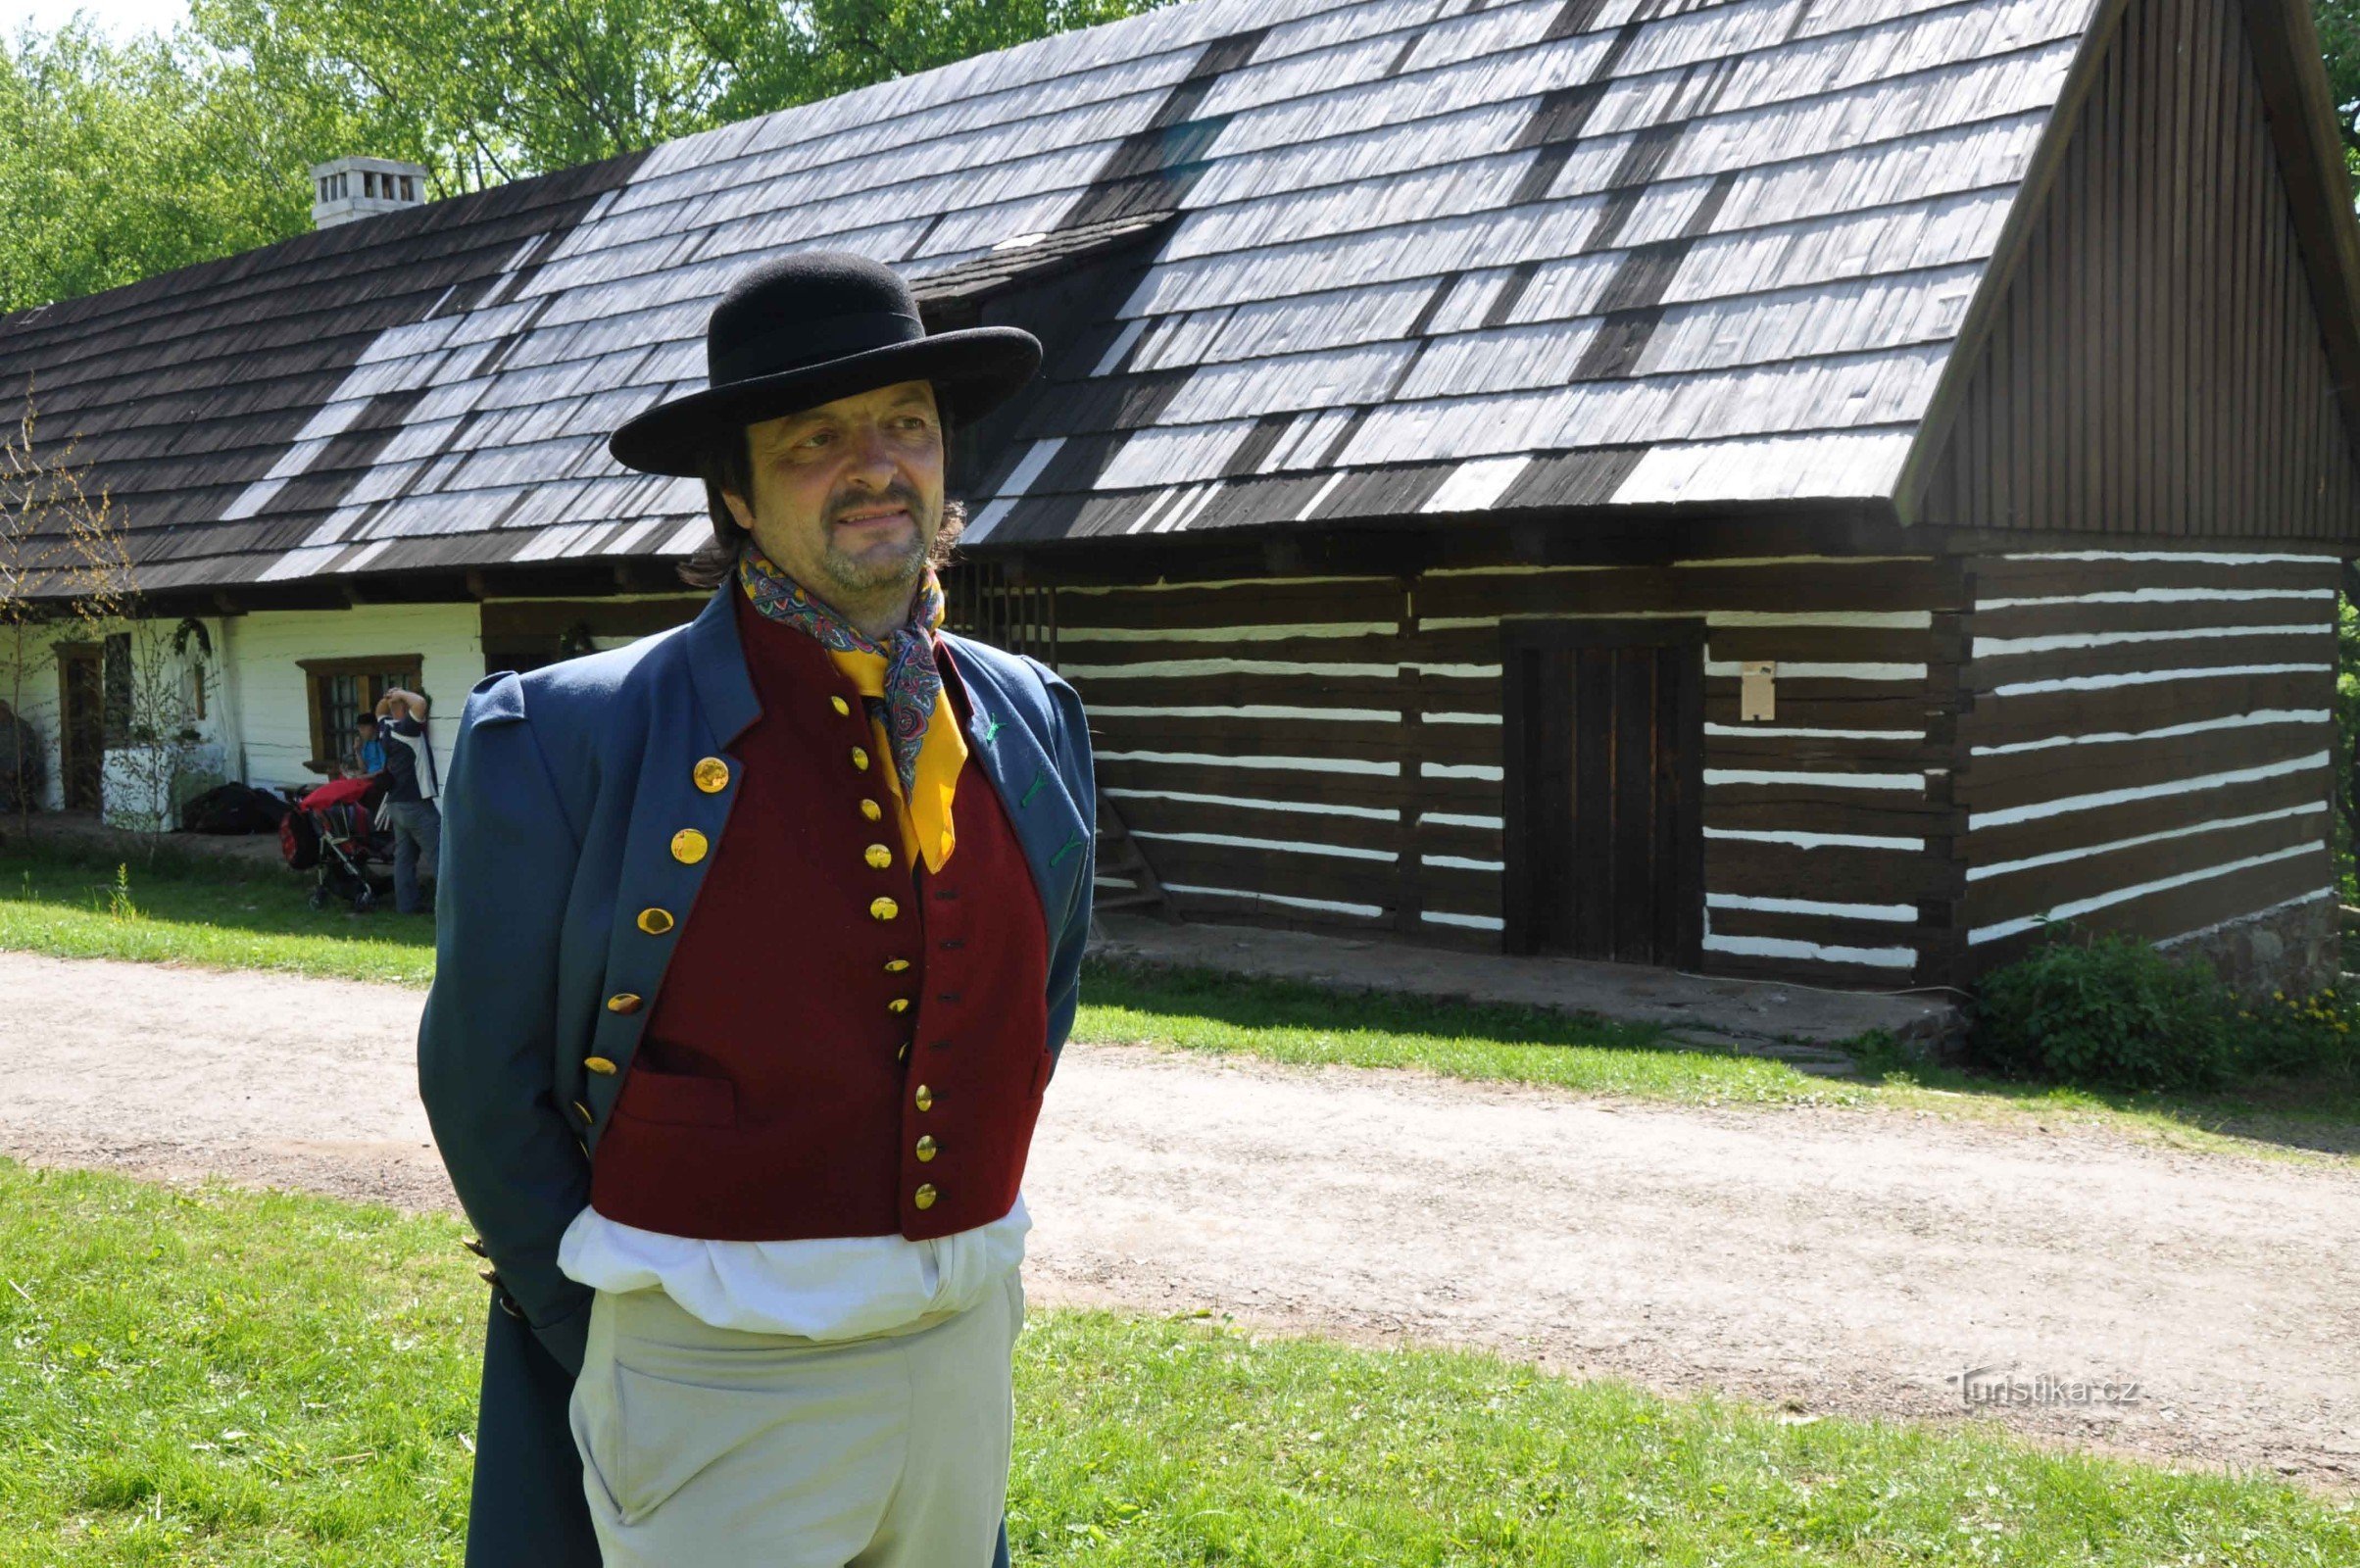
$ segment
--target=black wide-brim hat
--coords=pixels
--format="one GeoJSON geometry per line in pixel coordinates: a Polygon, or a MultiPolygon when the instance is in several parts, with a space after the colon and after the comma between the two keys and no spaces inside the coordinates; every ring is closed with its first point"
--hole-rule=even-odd
{"type": "Polygon", "coordinates": [[[926,334],[911,289],[890,267],[842,250],[809,250],[760,264],[738,278],[710,314],[707,331],[708,388],[651,407],[612,433],[608,448],[616,461],[635,470],[695,477],[714,441],[750,424],[904,380],[930,380],[948,416],[965,423],[1019,390],[1039,368],[1043,352],[1039,339],[1019,328],[992,325],[926,334]]]}

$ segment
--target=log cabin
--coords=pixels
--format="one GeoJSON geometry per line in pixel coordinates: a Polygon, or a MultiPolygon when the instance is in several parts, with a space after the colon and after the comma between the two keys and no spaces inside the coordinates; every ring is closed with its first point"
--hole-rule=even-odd
{"type": "MultiPolygon", "coordinates": [[[[699,487],[619,470],[603,437],[638,407],[701,383],[704,313],[744,265],[810,244],[857,248],[906,271],[935,326],[1013,321],[1049,347],[1032,393],[957,436],[953,478],[973,509],[951,578],[955,624],[1052,662],[1089,705],[1105,808],[1136,855],[1106,855],[1100,899],[1200,917],[1880,989],[1965,984],[2067,918],[2215,956],[2245,985],[2310,987],[2334,978],[2334,701],[2341,563],[2359,552],[2360,236],[2312,24],[2294,0],[1194,0],[489,191],[382,209],[225,260],[0,319],[0,399],[34,393],[123,507],[149,613],[198,619],[218,653],[209,735],[238,776],[283,783],[317,767],[348,711],[395,679],[456,702],[477,676],[657,631],[694,612],[669,570],[707,532],[699,487]]],[[[108,649],[62,650],[52,726],[93,738],[108,649]]]]}

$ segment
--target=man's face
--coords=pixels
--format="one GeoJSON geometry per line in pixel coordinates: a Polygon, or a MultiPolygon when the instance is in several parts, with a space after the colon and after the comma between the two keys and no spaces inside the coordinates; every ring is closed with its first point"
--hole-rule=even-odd
{"type": "Polygon", "coordinates": [[[934,388],[925,380],[910,380],[848,396],[813,408],[750,425],[752,497],[726,497],[732,514],[768,558],[801,584],[841,610],[894,608],[920,574],[942,520],[945,453],[934,388]]]}

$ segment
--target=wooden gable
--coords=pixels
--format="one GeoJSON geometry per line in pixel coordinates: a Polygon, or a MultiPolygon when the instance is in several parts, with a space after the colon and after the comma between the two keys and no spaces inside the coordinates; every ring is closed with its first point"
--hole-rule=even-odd
{"type": "Polygon", "coordinates": [[[1986,335],[1960,360],[1946,432],[1932,417],[1913,521],[1969,527],[2169,536],[2334,541],[2360,548],[2360,489],[2351,396],[2360,363],[2351,336],[2348,191],[2314,144],[2316,50],[2299,16],[2273,0],[2127,0],[2111,37],[2095,39],[2045,194],[2032,206],[2010,270],[1995,270],[1986,335]]]}

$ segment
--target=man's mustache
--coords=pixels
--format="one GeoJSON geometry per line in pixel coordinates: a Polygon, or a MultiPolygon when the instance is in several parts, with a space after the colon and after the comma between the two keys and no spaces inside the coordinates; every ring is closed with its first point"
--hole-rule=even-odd
{"type": "Polygon", "coordinates": [[[914,521],[922,514],[917,496],[906,487],[895,485],[882,495],[854,498],[830,506],[828,520],[832,523],[839,521],[850,512],[896,504],[906,508],[914,521]]]}

